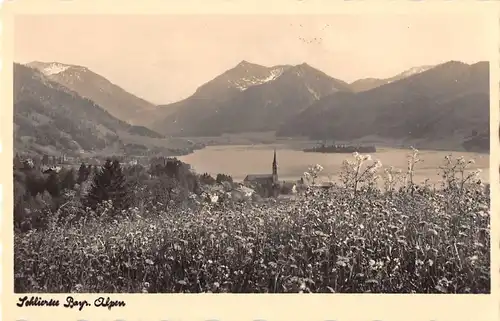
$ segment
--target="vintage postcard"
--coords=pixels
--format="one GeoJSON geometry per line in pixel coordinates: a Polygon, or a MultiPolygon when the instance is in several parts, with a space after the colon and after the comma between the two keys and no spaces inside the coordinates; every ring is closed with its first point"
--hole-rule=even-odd
{"type": "Polygon", "coordinates": [[[265,2],[239,1],[17,1],[6,1],[2,8],[1,142],[2,146],[2,307],[4,320],[381,320],[471,320],[491,321],[499,319],[499,205],[494,196],[499,196],[499,4],[493,1],[427,2],[270,1],[265,2]]]}

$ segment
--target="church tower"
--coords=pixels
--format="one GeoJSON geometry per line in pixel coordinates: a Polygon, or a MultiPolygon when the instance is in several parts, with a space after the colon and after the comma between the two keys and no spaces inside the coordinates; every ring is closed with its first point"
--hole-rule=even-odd
{"type": "Polygon", "coordinates": [[[272,165],[272,176],[273,182],[274,184],[278,183],[278,177],[277,166],[276,153],[276,149],[274,149],[274,157],[272,165]]]}

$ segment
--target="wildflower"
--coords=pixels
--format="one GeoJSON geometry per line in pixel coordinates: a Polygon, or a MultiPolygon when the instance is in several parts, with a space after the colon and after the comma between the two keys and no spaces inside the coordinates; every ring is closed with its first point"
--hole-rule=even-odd
{"type": "Polygon", "coordinates": [[[72,292],[78,293],[82,292],[83,288],[83,285],[81,284],[76,284],[73,291],[72,292]]]}
{"type": "Polygon", "coordinates": [[[216,203],[218,201],[219,197],[218,195],[212,195],[211,197],[210,195],[210,200],[212,203],[216,203]]]}
{"type": "Polygon", "coordinates": [[[324,169],[321,165],[317,164],[314,166],[314,170],[318,172],[322,171],[324,169]]]}
{"type": "Polygon", "coordinates": [[[433,229],[429,229],[428,231],[430,231],[428,232],[436,236],[438,235],[438,232],[437,231],[433,229]]]}

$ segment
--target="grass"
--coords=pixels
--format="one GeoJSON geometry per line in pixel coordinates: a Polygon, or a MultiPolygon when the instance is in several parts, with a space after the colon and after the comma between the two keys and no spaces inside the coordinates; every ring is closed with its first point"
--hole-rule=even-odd
{"type": "MultiPolygon", "coordinates": [[[[293,199],[250,202],[221,201],[214,203],[193,199],[184,207],[174,207],[159,203],[142,209],[132,208],[122,214],[127,218],[116,219],[106,214],[113,211],[111,203],[105,203],[95,212],[87,211],[83,218],[73,224],[56,224],[57,213],[47,230],[15,235],[15,292],[122,292],[164,293],[168,292],[300,293],[490,293],[490,231],[489,196],[483,187],[473,181],[474,175],[465,173],[468,163],[461,159],[455,161],[447,159],[443,172],[443,187],[439,190],[415,185],[409,180],[411,175],[401,175],[406,187],[398,190],[393,188],[397,175],[394,169],[385,171],[386,190],[375,189],[373,182],[381,165],[357,154],[355,159],[344,163],[345,184],[327,189],[310,187],[293,199]]],[[[313,179],[322,168],[315,165],[306,177],[313,179]]],[[[408,161],[414,168],[419,161],[415,152],[408,161]]]]}

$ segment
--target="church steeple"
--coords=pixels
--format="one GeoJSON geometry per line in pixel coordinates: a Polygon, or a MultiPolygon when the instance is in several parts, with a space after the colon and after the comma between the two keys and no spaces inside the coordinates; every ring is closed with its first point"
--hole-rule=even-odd
{"type": "Polygon", "coordinates": [[[274,149],[274,156],[272,165],[272,169],[273,183],[277,183],[278,179],[277,166],[276,153],[276,149],[274,149]]]}

